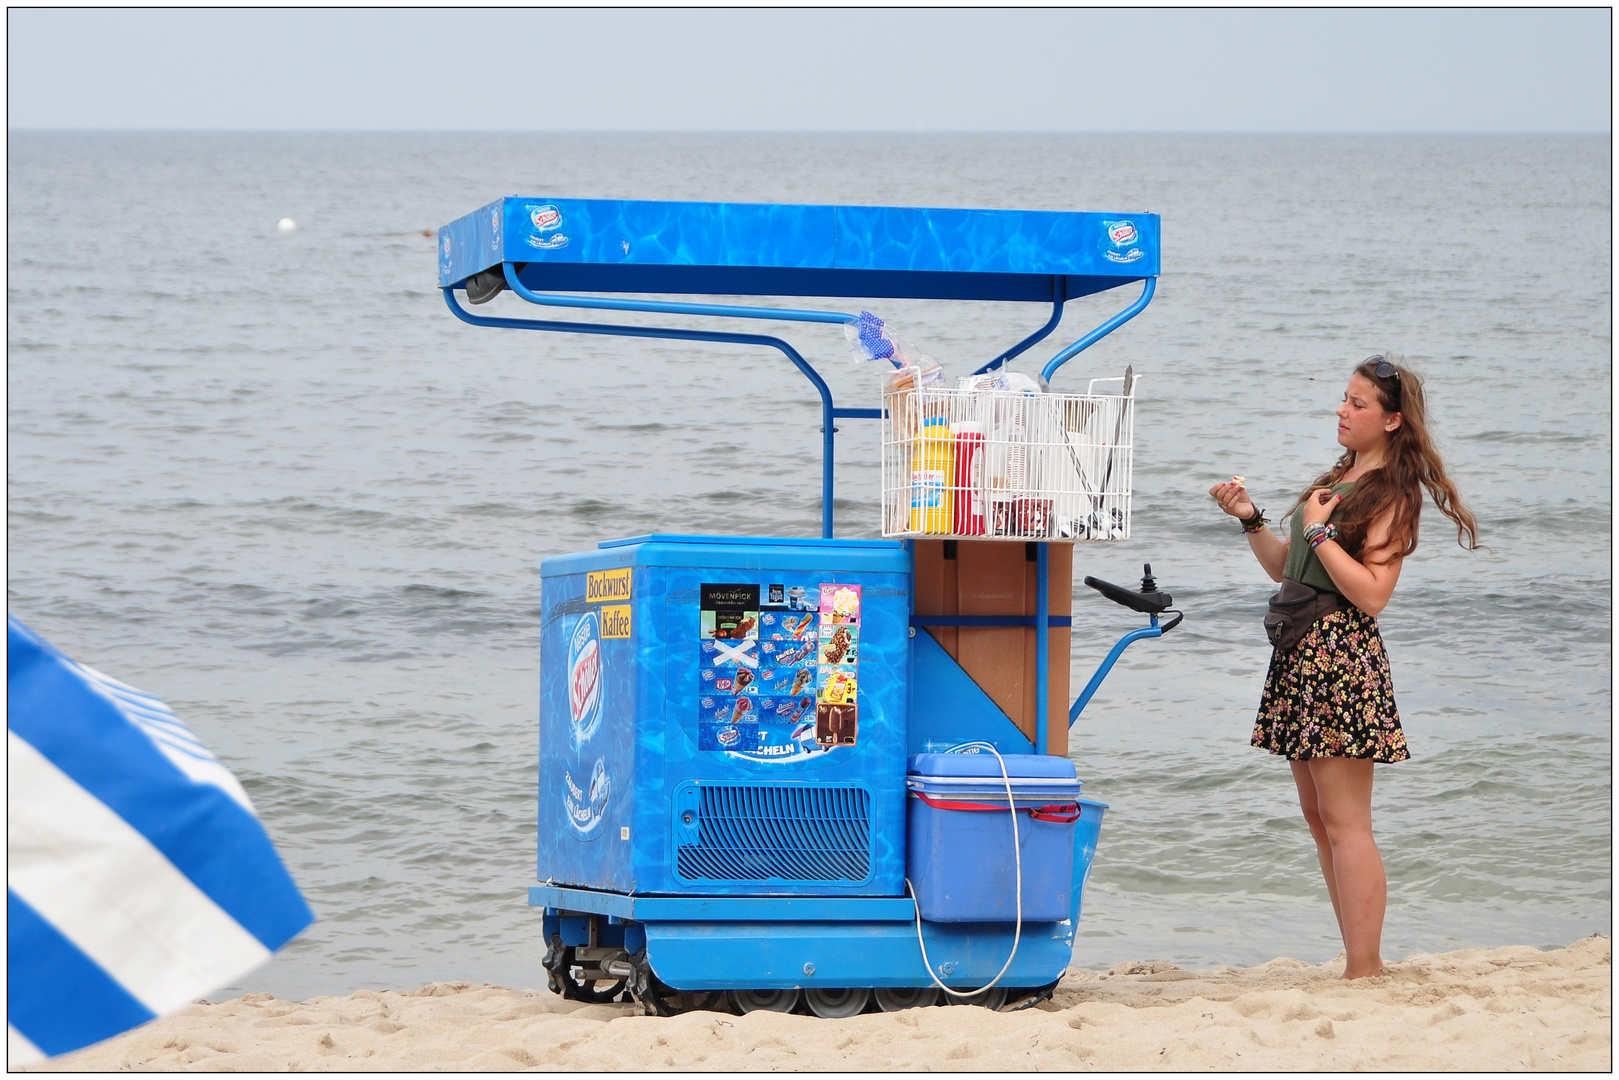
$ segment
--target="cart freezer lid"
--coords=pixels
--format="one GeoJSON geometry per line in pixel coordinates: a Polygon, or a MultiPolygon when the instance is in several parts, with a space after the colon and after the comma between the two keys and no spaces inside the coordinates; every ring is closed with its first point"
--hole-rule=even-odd
{"type": "Polygon", "coordinates": [[[797,547],[854,549],[900,550],[904,545],[899,541],[889,540],[849,538],[750,537],[652,533],[626,538],[600,541],[597,548],[604,549],[651,543],[668,544],[686,544],[755,547],[797,547]]]}
{"type": "Polygon", "coordinates": [[[596,550],[546,557],[540,564],[541,579],[628,566],[701,567],[727,568],[738,571],[776,572],[879,573],[909,575],[911,562],[902,542],[892,540],[761,537],[729,537],[673,534],[651,534],[601,542],[596,550]]]}

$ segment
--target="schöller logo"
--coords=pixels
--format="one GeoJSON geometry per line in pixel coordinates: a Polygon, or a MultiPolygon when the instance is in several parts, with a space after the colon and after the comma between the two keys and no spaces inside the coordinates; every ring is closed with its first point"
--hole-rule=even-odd
{"type": "Polygon", "coordinates": [[[576,749],[588,742],[599,725],[602,713],[602,662],[598,614],[594,611],[589,611],[579,618],[569,638],[568,673],[569,704],[571,716],[570,741],[576,749]]]}
{"type": "Polygon", "coordinates": [[[631,588],[633,568],[627,567],[621,569],[587,573],[587,586],[585,599],[587,603],[599,603],[628,600],[631,596],[631,588]]]}

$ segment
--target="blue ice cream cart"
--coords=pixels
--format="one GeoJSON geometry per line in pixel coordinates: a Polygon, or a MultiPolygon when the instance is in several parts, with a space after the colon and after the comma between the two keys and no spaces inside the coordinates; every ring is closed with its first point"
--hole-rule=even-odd
{"type": "Polygon", "coordinates": [[[1066,394],[1049,385],[1066,361],[1147,307],[1159,272],[1159,218],[1149,214],[633,201],[508,197],[439,230],[439,283],[451,312],[472,326],[756,346],[778,351],[813,383],[822,403],[822,536],[807,538],[646,534],[543,560],[537,879],[528,896],[541,920],[551,989],[586,1002],[632,998],[657,1015],[695,1008],[805,1010],[827,1017],[961,1000],[994,1008],[1048,995],[1067,968],[1105,806],[1086,797],[1066,750],[1068,728],[1128,644],[1169,630],[1181,620],[1148,571],[1139,588],[1085,582],[1149,620],[1117,642],[1082,692],[1070,702],[1068,664],[1074,551],[1080,543],[1128,538],[1134,372],[1066,394]],[[703,302],[710,296],[841,297],[1016,301],[1050,306],[1046,323],[951,385],[930,359],[872,313],[703,302]],[[881,405],[839,406],[818,371],[783,337],[743,332],[475,313],[506,292],[534,306],[843,325],[854,350],[881,370],[881,405]],[[836,421],[869,420],[883,426],[883,538],[836,538],[832,521],[836,421]],[[1056,330],[1068,300],[1139,282],[1140,294],[1124,309],[1023,376],[1006,365],[1056,330]]]}

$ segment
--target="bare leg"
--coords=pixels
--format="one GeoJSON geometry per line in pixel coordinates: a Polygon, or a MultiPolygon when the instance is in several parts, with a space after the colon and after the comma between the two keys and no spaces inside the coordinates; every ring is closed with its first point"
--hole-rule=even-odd
{"type": "Polygon", "coordinates": [[[1315,758],[1306,762],[1317,797],[1317,808],[1329,844],[1339,920],[1347,956],[1346,980],[1381,973],[1380,941],[1386,906],[1387,889],[1385,871],[1372,834],[1371,807],[1373,764],[1369,759],[1315,758]]]}
{"type": "Polygon", "coordinates": [[[1316,846],[1319,862],[1340,931],[1340,937],[1344,936],[1343,923],[1332,851],[1325,825],[1322,821],[1318,807],[1318,795],[1311,774],[1308,761],[1291,761],[1290,765],[1298,792],[1301,809],[1316,846]]]}

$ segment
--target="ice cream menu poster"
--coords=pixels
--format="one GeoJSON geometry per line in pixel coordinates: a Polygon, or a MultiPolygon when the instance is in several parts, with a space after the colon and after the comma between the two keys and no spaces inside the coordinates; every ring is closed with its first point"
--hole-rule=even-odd
{"type": "Polygon", "coordinates": [[[698,722],[699,749],[741,754],[759,760],[785,760],[858,743],[858,664],[860,641],[860,586],[834,583],[704,584],[700,588],[698,722]]]}

